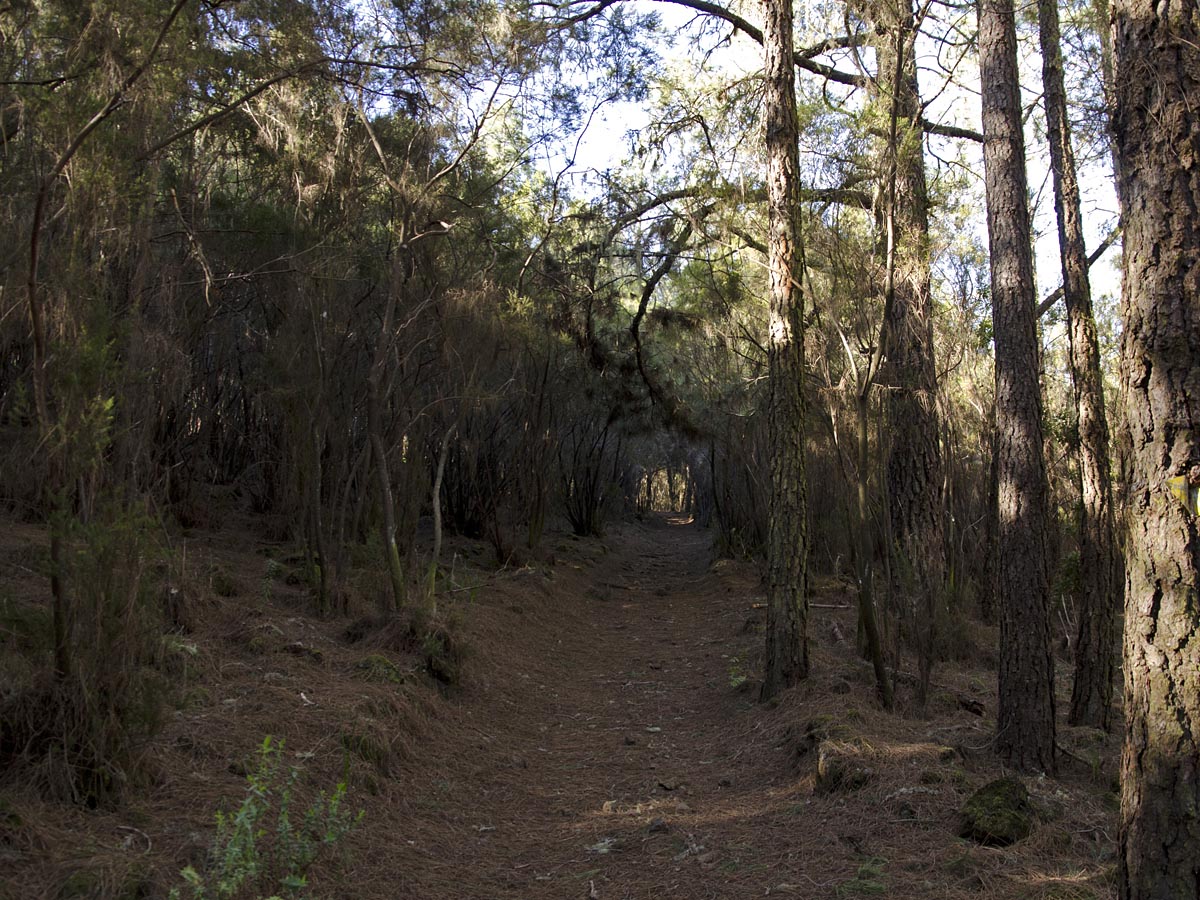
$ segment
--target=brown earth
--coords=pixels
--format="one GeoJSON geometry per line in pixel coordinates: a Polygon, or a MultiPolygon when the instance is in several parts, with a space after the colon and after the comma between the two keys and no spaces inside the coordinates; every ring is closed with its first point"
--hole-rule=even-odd
{"type": "MultiPolygon", "coordinates": [[[[0,827],[0,894],[6,897],[163,896],[187,863],[203,865],[217,808],[234,806],[245,792],[246,761],[265,734],[280,737],[308,795],[333,785],[349,763],[350,802],[366,811],[362,823],[312,873],[311,897],[435,900],[803,897],[984,898],[1105,898],[1114,896],[1113,736],[1064,727],[1061,741],[1072,753],[1061,779],[1025,779],[1040,817],[1032,835],[1009,849],[983,847],[957,837],[959,807],[974,788],[1003,773],[988,753],[995,677],[980,665],[996,633],[964,626],[954,640],[961,661],[941,665],[928,718],[883,713],[875,703],[870,677],[854,651],[850,586],[834,581],[819,584],[813,612],[814,677],[775,704],[758,705],[754,679],[762,627],[758,578],[753,565],[712,561],[707,533],[675,519],[620,526],[603,541],[556,537],[551,565],[491,572],[482,565],[483,547],[459,539],[448,544],[453,591],[441,596],[471,650],[460,687],[447,689],[420,672],[419,654],[375,628],[347,634],[348,619],[327,622],[302,614],[304,592],[263,575],[262,547],[230,535],[194,538],[192,571],[233,573],[233,597],[197,590],[190,662],[178,711],[151,748],[152,784],[132,790],[115,809],[88,811],[45,800],[30,778],[4,778],[0,827]],[[399,666],[397,684],[364,665],[381,657],[399,666]],[[840,784],[816,778],[820,759],[847,772],[840,784]]],[[[42,590],[34,579],[16,573],[6,580],[10,598],[42,590]]],[[[11,556],[38,535],[17,529],[0,546],[11,556]]]]}

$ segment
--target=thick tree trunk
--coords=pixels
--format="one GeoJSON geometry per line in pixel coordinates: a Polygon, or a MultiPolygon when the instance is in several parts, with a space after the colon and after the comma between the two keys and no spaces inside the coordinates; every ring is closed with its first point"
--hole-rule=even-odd
{"type": "Polygon", "coordinates": [[[1118,0],[1114,4],[1116,83],[1115,137],[1120,157],[1124,234],[1121,377],[1129,438],[1125,618],[1124,639],[1126,734],[1122,763],[1121,896],[1127,900],[1200,897],[1200,619],[1200,519],[1195,488],[1200,476],[1200,258],[1200,112],[1200,20],[1195,0],[1159,5],[1148,0],[1118,0]]]}
{"type": "Polygon", "coordinates": [[[894,273],[892,296],[887,311],[885,342],[888,360],[888,395],[889,449],[885,466],[892,541],[898,559],[892,570],[904,576],[897,588],[904,594],[914,594],[920,653],[920,703],[923,707],[936,639],[937,606],[944,596],[945,559],[941,496],[943,477],[936,398],[937,391],[930,284],[928,201],[923,155],[923,135],[914,43],[915,29],[910,0],[883,0],[871,8],[878,35],[876,42],[879,94],[893,124],[891,146],[894,273]]]}
{"type": "Polygon", "coordinates": [[[798,167],[798,135],[792,55],[793,29],[791,0],[764,0],[765,104],[769,220],[770,312],[768,344],[768,422],[771,488],[769,515],[766,651],[762,696],[765,700],[808,675],[806,572],[808,547],[804,447],[804,349],[802,276],[804,263],[800,218],[800,191],[798,167]]]}
{"type": "Polygon", "coordinates": [[[1079,537],[1083,603],[1079,615],[1079,627],[1075,653],[1075,674],[1069,718],[1071,724],[1110,728],[1118,595],[1108,431],[1097,332],[1092,307],[1079,192],[1065,95],[1057,0],[1038,0],[1043,69],[1043,87],[1052,167],[1065,300],[1069,322],[1070,359],[1078,418],[1080,476],[1082,505],[1079,537]]]}
{"type": "Polygon", "coordinates": [[[1055,718],[1046,545],[1048,488],[1044,457],[1027,187],[1012,0],[981,0],[979,7],[979,41],[985,174],[995,345],[998,464],[997,598],[1001,617],[1001,636],[996,751],[1007,762],[1020,770],[1053,772],[1055,765],[1055,718]]]}

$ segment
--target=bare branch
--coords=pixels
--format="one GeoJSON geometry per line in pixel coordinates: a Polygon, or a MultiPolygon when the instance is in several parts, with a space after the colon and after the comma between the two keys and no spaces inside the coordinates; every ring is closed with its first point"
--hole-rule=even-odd
{"type": "MultiPolygon", "coordinates": [[[[1115,242],[1121,232],[1121,227],[1118,225],[1107,235],[1096,249],[1088,256],[1087,263],[1089,268],[1096,263],[1099,259],[1115,242]]],[[[1060,286],[1043,300],[1037,307],[1036,314],[1039,318],[1052,308],[1064,294],[1064,287],[1060,286]]]]}
{"type": "MultiPolygon", "coordinates": [[[[705,0],[659,0],[657,1],[681,6],[724,20],[759,44],[763,43],[763,35],[761,30],[742,17],[719,5],[705,0]]],[[[814,61],[806,55],[807,51],[793,52],[794,63],[797,67],[835,82],[855,87],[865,87],[868,81],[861,76],[843,72],[831,66],[814,61]]]]}
{"type": "Polygon", "coordinates": [[[974,130],[932,122],[923,117],[918,121],[924,131],[929,134],[935,134],[948,137],[968,140],[979,143],[984,142],[982,133],[974,130]]]}

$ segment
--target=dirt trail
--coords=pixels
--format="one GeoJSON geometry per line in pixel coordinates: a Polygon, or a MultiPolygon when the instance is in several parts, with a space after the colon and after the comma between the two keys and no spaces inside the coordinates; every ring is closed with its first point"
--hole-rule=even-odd
{"type": "MultiPolygon", "coordinates": [[[[1035,834],[1011,848],[982,847],[957,837],[960,807],[973,788],[1003,774],[986,748],[994,725],[959,702],[966,695],[987,703],[995,689],[989,672],[946,663],[927,719],[879,710],[869,672],[844,636],[855,632],[848,585],[823,582],[809,617],[813,676],[773,704],[757,704],[757,685],[745,675],[759,671],[762,619],[757,568],[747,564],[711,564],[710,534],[679,521],[658,519],[616,530],[605,542],[565,540],[551,576],[535,573],[484,595],[469,614],[469,642],[482,650],[467,675],[467,686],[419,741],[391,816],[387,850],[356,859],[355,874],[395,898],[473,900],[492,898],[638,900],[764,897],[834,898],[885,895],[891,898],[1098,899],[1112,896],[1111,798],[1094,777],[1067,781],[1026,780],[1041,812],[1035,834]],[[858,780],[817,790],[817,757],[824,754],[858,780]]],[[[1063,731],[1063,739],[1093,741],[1095,735],[1063,731]]]]}
{"type": "MultiPolygon", "coordinates": [[[[454,537],[446,548],[457,589],[441,595],[442,609],[464,620],[469,657],[460,687],[442,698],[420,659],[391,627],[361,629],[357,618],[319,620],[299,614],[305,590],[271,574],[281,565],[239,534],[212,540],[211,560],[192,550],[193,566],[236,574],[233,596],[204,600],[182,678],[188,691],[151,749],[152,790],[131,791],[125,804],[95,811],[46,800],[32,787],[10,782],[0,798],[0,826],[0,898],[165,896],[184,864],[209,864],[215,809],[230,810],[245,793],[250,754],[266,734],[286,742],[288,763],[299,766],[306,798],[350,772],[351,801],[365,818],[313,870],[313,897],[347,900],[696,900],[777,896],[818,899],[885,895],[893,900],[1105,900],[1114,896],[1115,798],[1110,785],[1120,738],[1061,726],[1059,739],[1084,766],[1071,777],[1024,779],[1038,806],[1032,835],[1009,848],[984,847],[958,838],[959,809],[973,790],[1004,773],[988,750],[995,682],[987,661],[995,632],[965,622],[955,640],[958,660],[941,663],[927,718],[914,716],[904,689],[899,715],[882,711],[875,700],[871,674],[854,653],[853,586],[837,579],[818,579],[810,615],[811,677],[770,705],[755,702],[763,619],[757,565],[711,561],[709,533],[675,520],[617,525],[605,540],[552,538],[553,565],[494,571],[486,544],[454,537]],[[855,775],[817,787],[818,758],[855,775]]],[[[1070,684],[1064,675],[1058,689],[1065,706],[1070,684]]],[[[40,536],[27,528],[24,542],[33,547],[40,536]]]]}
{"type": "Polygon", "coordinates": [[[710,535],[680,522],[659,521],[612,538],[611,550],[555,592],[562,606],[548,642],[513,655],[508,680],[466,700],[465,722],[477,717],[476,738],[452,754],[425,759],[430,778],[412,793],[413,837],[400,836],[396,875],[413,897],[585,897],[614,898],[762,896],[764,888],[782,881],[770,836],[748,827],[748,815],[764,816],[763,790],[784,773],[782,751],[757,760],[748,751],[748,732],[762,724],[751,693],[734,690],[743,664],[733,643],[751,609],[749,598],[731,603],[732,587],[710,572],[710,535]]]}

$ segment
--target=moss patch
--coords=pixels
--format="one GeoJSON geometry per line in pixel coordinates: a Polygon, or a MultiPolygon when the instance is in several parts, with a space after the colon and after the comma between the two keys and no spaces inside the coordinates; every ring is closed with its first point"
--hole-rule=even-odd
{"type": "Polygon", "coordinates": [[[959,832],[961,836],[989,846],[1008,846],[1029,836],[1034,824],[1034,816],[1027,788],[1019,781],[1009,777],[990,782],[979,789],[967,800],[961,811],[962,820],[959,832]]]}
{"type": "Polygon", "coordinates": [[[399,684],[404,682],[404,674],[396,664],[382,654],[371,654],[356,662],[355,669],[357,677],[370,682],[399,684]]]}

